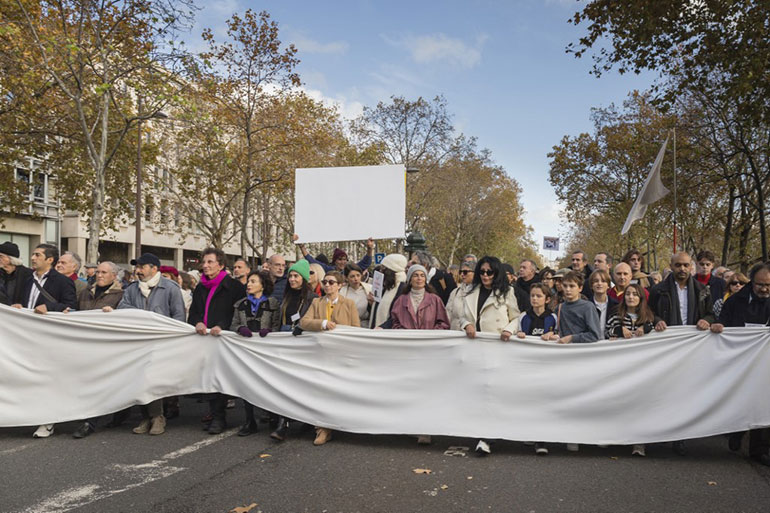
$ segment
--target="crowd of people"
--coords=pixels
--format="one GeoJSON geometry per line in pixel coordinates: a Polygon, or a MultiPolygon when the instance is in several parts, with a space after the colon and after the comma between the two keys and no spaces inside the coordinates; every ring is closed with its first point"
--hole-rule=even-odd
{"type": "MultiPolygon", "coordinates": [[[[562,269],[541,268],[530,258],[519,262],[517,270],[493,256],[466,255],[460,264],[443,271],[429,253],[417,250],[408,257],[392,253],[373,267],[373,240],[366,241],[366,255],[358,263],[350,262],[346,251],[336,248],[330,261],[323,255],[312,256],[302,244],[298,246],[303,257],[290,265],[277,253],[257,268],[241,257],[228,270],[223,250],[208,247],[201,253],[200,270],[185,272],[161,264],[159,257],[148,252],[131,262],[135,269],[128,276],[109,260],[85,267],[85,276],[80,276],[81,258],[73,252],[60,253],[54,245],[41,244],[32,251],[29,269],[21,263],[18,246],[8,241],[0,245],[0,303],[45,314],[50,311],[144,309],[190,324],[200,336],[217,336],[226,329],[246,338],[283,330],[300,336],[304,331],[330,331],[342,325],[377,329],[462,330],[472,340],[480,333],[492,333],[507,343],[533,336],[559,344],[590,343],[605,339],[621,341],[663,331],[669,326],[689,325],[718,334],[727,327],[770,326],[770,262],[753,266],[748,276],[717,265],[713,252],[699,251],[694,261],[687,252],[675,253],[666,271],[645,273],[643,253],[631,249],[615,266],[609,253],[597,253],[591,266],[582,250],[572,253],[570,266],[562,269]],[[375,272],[382,273],[382,289],[377,298],[370,282],[375,272]]],[[[179,416],[179,400],[173,397],[154,401],[141,407],[142,421],[132,431],[137,434],[164,434],[167,420],[179,416]]],[[[257,432],[260,420],[270,423],[272,439],[285,441],[294,420],[264,412],[244,400],[246,421],[237,434],[245,436],[257,432]]],[[[227,409],[235,399],[219,393],[207,395],[210,413],[202,420],[209,434],[220,434],[227,426],[227,409]]],[[[770,428],[749,431],[749,457],[770,467],[770,428]]],[[[95,431],[99,419],[84,419],[72,436],[82,439],[95,431]]],[[[327,443],[334,433],[326,426],[315,426],[315,446],[327,443]]],[[[732,433],[727,440],[730,450],[739,450],[746,433],[732,433]]],[[[491,453],[491,442],[478,439],[475,451],[482,455],[491,453]]],[[[42,425],[33,433],[37,439],[54,433],[54,425],[42,425]]],[[[115,426],[127,420],[128,411],[114,413],[108,424],[115,426]]],[[[688,451],[684,441],[673,441],[673,450],[682,456],[688,451]]],[[[547,444],[534,441],[536,455],[548,455],[547,444]]],[[[631,454],[645,457],[645,445],[634,445],[631,454]]],[[[431,444],[430,434],[418,436],[418,443],[431,444]]],[[[569,451],[579,451],[577,444],[566,444],[569,451]]]]}

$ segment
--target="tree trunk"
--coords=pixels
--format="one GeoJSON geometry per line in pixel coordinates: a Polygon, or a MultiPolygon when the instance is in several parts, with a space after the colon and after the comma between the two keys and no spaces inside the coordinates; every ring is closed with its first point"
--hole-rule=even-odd
{"type": "Polygon", "coordinates": [[[727,211],[727,218],[725,226],[722,251],[721,259],[722,265],[726,265],[729,257],[729,244],[733,227],[734,207],[735,197],[734,195],[735,189],[732,183],[729,187],[729,199],[727,211]]]}

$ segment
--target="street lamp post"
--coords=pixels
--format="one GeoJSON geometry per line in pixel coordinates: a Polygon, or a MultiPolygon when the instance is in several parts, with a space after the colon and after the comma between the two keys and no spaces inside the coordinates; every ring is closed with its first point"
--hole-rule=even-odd
{"type": "MultiPolygon", "coordinates": [[[[142,142],[142,96],[139,95],[137,101],[137,114],[139,118],[137,125],[137,148],[136,171],[136,190],[135,213],[135,258],[139,258],[142,254],[141,245],[141,236],[143,212],[142,203],[142,156],[141,152],[142,142]]],[[[150,118],[165,119],[169,116],[158,110],[150,116],[150,118]]]]}

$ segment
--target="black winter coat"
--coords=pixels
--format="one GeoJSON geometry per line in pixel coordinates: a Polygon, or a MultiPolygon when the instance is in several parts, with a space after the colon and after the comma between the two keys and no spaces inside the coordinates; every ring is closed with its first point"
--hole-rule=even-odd
{"type": "MultiPolygon", "coordinates": [[[[68,308],[75,310],[77,309],[77,302],[76,291],[74,283],[70,278],[61,274],[52,268],[49,272],[48,276],[42,288],[51,295],[54,301],[49,301],[42,292],[39,293],[34,307],[45,304],[49,311],[62,311],[68,308]]],[[[21,300],[19,302],[23,307],[27,307],[31,292],[36,286],[34,282],[34,278],[30,275],[23,288],[21,300]]]]}
{"type": "Polygon", "coordinates": [[[30,279],[33,273],[31,269],[25,266],[21,265],[15,268],[14,272],[10,276],[4,269],[0,269],[0,279],[4,284],[7,296],[8,296],[9,304],[21,304],[24,291],[28,279],[30,279]]]}
{"type": "Polygon", "coordinates": [[[440,269],[436,269],[435,273],[429,284],[434,288],[444,304],[445,305],[447,304],[450,294],[457,286],[455,281],[451,274],[440,269]]]}
{"type": "Polygon", "coordinates": [[[749,283],[743,287],[740,291],[730,296],[725,302],[720,313],[719,322],[727,327],[744,327],[746,323],[767,325],[770,321],[770,299],[759,300],[753,293],[753,284],[749,283]]]}
{"type": "MultiPolygon", "coordinates": [[[[208,329],[218,326],[225,330],[229,330],[233,319],[235,303],[247,296],[244,284],[227,275],[218,286],[210,303],[206,326],[208,329]]],[[[193,298],[188,317],[188,323],[194,326],[204,321],[205,304],[210,291],[200,282],[193,291],[193,298]]]]}
{"type": "Polygon", "coordinates": [[[713,311],[713,304],[709,288],[700,283],[692,277],[689,278],[688,287],[688,310],[687,319],[680,319],[679,303],[677,290],[678,286],[673,273],[650,290],[649,304],[655,315],[663,320],[668,326],[685,325],[695,325],[699,320],[703,319],[711,323],[715,322],[713,311]]]}

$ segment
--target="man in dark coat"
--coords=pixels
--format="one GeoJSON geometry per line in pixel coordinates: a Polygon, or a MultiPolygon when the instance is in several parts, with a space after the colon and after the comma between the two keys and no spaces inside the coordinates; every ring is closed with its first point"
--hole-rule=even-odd
{"type": "Polygon", "coordinates": [[[588,263],[585,253],[581,250],[576,250],[572,252],[571,261],[571,265],[568,267],[574,271],[582,273],[584,277],[582,292],[583,296],[587,297],[591,294],[590,285],[590,276],[593,271],[593,269],[588,263]]]}
{"type": "MultiPolygon", "coordinates": [[[[719,322],[727,327],[766,326],[770,324],[770,263],[756,265],[750,272],[750,283],[745,286],[738,292],[730,296],[725,302],[720,314],[719,322]]],[[[750,430],[749,445],[749,456],[756,461],[765,466],[770,466],[770,428],[750,430]]],[[[735,451],[739,450],[745,432],[731,434],[729,441],[729,448],[735,451]]]]}
{"type": "MultiPolygon", "coordinates": [[[[225,253],[219,248],[208,248],[203,251],[201,261],[202,273],[200,282],[193,292],[193,297],[189,312],[188,323],[194,326],[198,334],[203,335],[209,333],[217,337],[222,331],[230,328],[234,313],[234,304],[246,296],[246,290],[243,284],[229,276],[225,271],[225,253]]],[[[213,393],[209,398],[212,419],[206,428],[210,434],[220,434],[226,427],[226,408],[228,397],[220,393],[213,393]]]]}
{"type": "Polygon", "coordinates": [[[721,278],[712,274],[716,260],[715,256],[711,251],[703,250],[696,255],[696,264],[697,272],[695,277],[698,282],[709,287],[713,301],[723,298],[727,287],[726,282],[721,278]]]}
{"type": "Polygon", "coordinates": [[[692,260],[688,253],[681,252],[672,256],[671,263],[672,273],[664,280],[650,290],[649,304],[654,313],[662,319],[663,327],[681,325],[695,325],[699,329],[704,330],[709,329],[711,323],[716,321],[713,314],[713,304],[709,288],[703,285],[691,276],[692,260]]]}
{"type": "Polygon", "coordinates": [[[33,271],[24,265],[20,257],[20,252],[18,246],[11,242],[5,242],[0,245],[0,281],[4,286],[8,300],[8,304],[14,304],[21,303],[24,286],[31,277],[33,271]]]}
{"type": "MultiPolygon", "coordinates": [[[[45,314],[50,311],[61,312],[70,309],[76,309],[77,303],[74,284],[70,279],[57,272],[54,268],[59,256],[58,248],[50,244],[41,244],[35,248],[30,258],[33,274],[23,286],[21,302],[11,305],[17,308],[29,308],[40,314],[45,314]]],[[[40,425],[32,436],[36,438],[46,438],[53,434],[54,424],[40,425]]]]}
{"type": "MultiPolygon", "coordinates": [[[[708,330],[715,320],[713,315],[711,295],[709,289],[694,279],[691,274],[692,260],[688,253],[680,252],[672,256],[670,265],[672,272],[667,278],[651,289],[649,300],[650,307],[656,315],[662,319],[655,327],[660,331],[668,326],[685,325],[694,325],[701,330],[708,330]]],[[[686,455],[686,449],[684,441],[674,441],[673,446],[674,451],[680,455],[686,455]]],[[[715,325],[714,331],[721,331],[721,326],[715,325]]]]}

